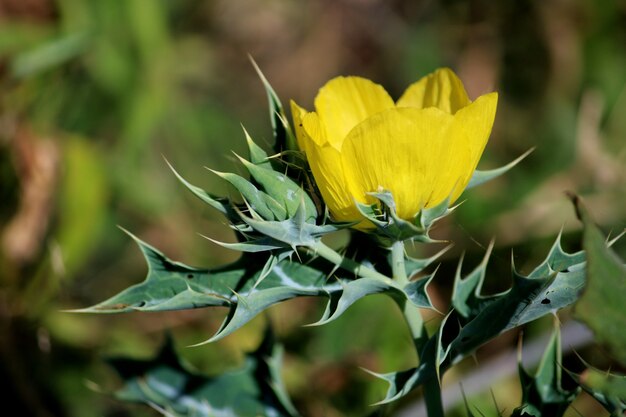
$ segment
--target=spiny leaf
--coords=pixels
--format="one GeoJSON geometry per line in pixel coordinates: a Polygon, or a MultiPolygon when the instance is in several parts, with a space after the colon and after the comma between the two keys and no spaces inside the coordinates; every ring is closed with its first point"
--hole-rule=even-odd
{"type": "Polygon", "coordinates": [[[412,390],[430,380],[436,378],[436,373],[434,363],[430,361],[431,357],[423,359],[421,366],[415,368],[396,372],[384,373],[376,373],[368,370],[364,370],[377,378],[385,381],[388,385],[388,389],[385,398],[372,405],[379,405],[388,404],[397,400],[410,393],[412,390]]]}
{"type": "Polygon", "coordinates": [[[450,202],[448,198],[437,205],[429,208],[422,209],[417,216],[415,221],[424,229],[428,231],[436,222],[448,215],[459,205],[450,208],[450,202]]]}
{"type": "Polygon", "coordinates": [[[555,328],[551,339],[547,346],[538,368],[534,375],[530,375],[523,367],[520,359],[518,364],[520,377],[522,385],[522,405],[514,410],[512,416],[558,417],[563,415],[578,393],[579,389],[565,390],[562,386],[562,361],[559,325],[555,321],[555,328]]]}
{"type": "Polygon", "coordinates": [[[287,220],[279,221],[267,221],[259,220],[248,217],[242,215],[242,220],[256,231],[277,241],[285,243],[293,247],[300,246],[313,246],[320,237],[326,234],[348,227],[350,225],[337,224],[317,225],[307,222],[308,216],[305,201],[301,200],[300,204],[294,215],[287,220]]]}
{"type": "Polygon", "coordinates": [[[575,307],[576,316],[586,323],[594,331],[597,341],[607,346],[615,358],[626,365],[626,315],[624,315],[624,301],[626,297],[626,268],[623,263],[611,249],[607,247],[604,236],[591,220],[584,208],[579,204],[578,211],[581,215],[584,226],[583,245],[588,255],[587,283],[583,293],[575,307]]]}
{"type": "Polygon", "coordinates": [[[230,219],[237,218],[232,214],[234,213],[230,203],[227,199],[216,197],[208,193],[204,190],[199,187],[193,185],[184,179],[173,167],[166,159],[166,162],[179,181],[195,195],[203,201],[212,207],[224,214],[230,219]]]}
{"type": "Polygon", "coordinates": [[[580,269],[575,271],[546,276],[539,278],[529,278],[521,276],[514,271],[514,283],[510,290],[500,295],[490,303],[474,318],[466,323],[452,343],[449,358],[452,362],[457,362],[472,352],[487,341],[499,334],[537,319],[574,303],[584,283],[584,272],[580,269]]]}
{"type": "Polygon", "coordinates": [[[114,313],[136,311],[158,311],[187,309],[211,306],[229,306],[233,299],[232,289],[239,288],[246,285],[247,278],[254,273],[254,265],[258,261],[237,262],[222,268],[212,270],[192,267],[173,261],[166,257],[158,250],[129,233],[133,238],[140,248],[148,264],[148,273],[144,282],[131,286],[113,297],[94,306],[75,311],[93,313],[114,313]]]}
{"type": "Polygon", "coordinates": [[[429,294],[428,293],[427,288],[434,278],[436,271],[431,274],[409,282],[402,290],[407,299],[416,307],[422,308],[435,309],[429,294]]]}
{"type": "Polygon", "coordinates": [[[535,150],[531,148],[515,160],[504,166],[496,169],[484,171],[475,170],[466,189],[470,189],[485,183],[494,179],[504,174],[514,167],[531,153],[535,150]]]}
{"type": "Polygon", "coordinates": [[[252,57],[249,57],[254,68],[262,82],[267,93],[271,123],[275,140],[275,149],[277,153],[279,153],[285,150],[297,150],[295,138],[287,120],[285,114],[282,104],[278,96],[252,57]]]}
{"type": "Polygon", "coordinates": [[[285,209],[286,217],[279,218],[281,220],[294,215],[299,206],[302,201],[304,202],[306,217],[306,221],[310,223],[314,223],[317,217],[317,211],[313,202],[307,193],[297,184],[287,176],[285,174],[256,165],[242,158],[239,158],[256,182],[261,185],[262,189],[266,193],[276,201],[285,209]]]}
{"type": "Polygon", "coordinates": [[[247,254],[233,264],[217,269],[194,268],[171,260],[150,245],[131,235],[140,247],[148,264],[148,274],[144,282],[134,285],[105,301],[91,307],[74,311],[88,313],[115,313],[137,311],[160,311],[190,309],[216,306],[229,307],[229,313],[215,335],[204,343],[220,339],[240,328],[264,310],[279,302],[302,296],[320,296],[334,300],[343,299],[340,306],[329,312],[326,317],[332,315],[335,320],[353,303],[368,295],[383,292],[399,297],[404,297],[418,307],[432,308],[426,290],[430,277],[414,281],[401,288],[393,281],[379,283],[372,281],[338,279],[328,283],[328,271],[290,260],[292,248],[282,248],[270,251],[266,256],[247,254]]]}
{"type": "Polygon", "coordinates": [[[611,417],[622,417],[626,411],[626,375],[622,375],[603,371],[586,364],[587,368],[581,376],[568,371],[566,372],[580,385],[583,390],[589,394],[595,399],[610,413],[611,417]]]}
{"type": "Polygon", "coordinates": [[[246,201],[249,206],[253,210],[266,220],[283,220],[288,216],[285,207],[266,193],[258,189],[254,184],[242,177],[236,174],[211,170],[217,175],[229,182],[239,191],[246,201]]]}
{"type": "Polygon", "coordinates": [[[250,156],[250,161],[257,166],[269,170],[273,170],[270,162],[268,158],[268,154],[259,146],[255,143],[251,137],[246,129],[242,126],[245,134],[250,156]]]}
{"type": "Polygon", "coordinates": [[[207,236],[201,235],[205,238],[216,244],[225,248],[242,252],[253,253],[272,251],[286,248],[288,247],[275,240],[267,237],[255,239],[257,238],[250,239],[244,242],[231,243],[218,241],[207,236]]]}
{"type": "MultiPolygon", "coordinates": [[[[452,245],[448,245],[437,253],[431,257],[422,259],[418,258],[414,258],[407,255],[405,257],[405,267],[408,278],[424,270],[431,265],[444,254],[452,248],[452,245]]],[[[388,261],[391,265],[391,253],[389,253],[388,257],[388,261]]]]}
{"type": "Polygon", "coordinates": [[[452,297],[452,305],[457,312],[462,316],[466,318],[475,317],[485,306],[493,300],[493,297],[486,297],[481,294],[482,287],[486,273],[487,263],[493,248],[494,242],[492,241],[486,252],[482,262],[469,274],[464,278],[461,277],[461,270],[463,258],[460,259],[456,274],[452,297]]]}
{"type": "Polygon", "coordinates": [[[157,356],[151,360],[140,360],[121,358],[109,360],[124,381],[124,386],[115,393],[116,398],[124,401],[143,403],[168,412],[169,415],[184,416],[207,416],[226,415],[236,417],[276,416],[289,417],[298,415],[282,387],[282,381],[275,367],[282,361],[282,348],[273,342],[271,334],[267,333],[264,340],[255,352],[248,353],[242,367],[215,377],[206,376],[192,370],[179,359],[169,338],[157,356]]]}
{"type": "Polygon", "coordinates": [[[362,278],[350,281],[344,280],[338,280],[341,285],[341,289],[336,297],[330,297],[329,301],[321,319],[316,322],[311,324],[311,326],[323,325],[335,320],[357,301],[365,296],[382,293],[395,297],[405,298],[417,307],[426,308],[433,308],[425,289],[431,277],[426,277],[408,284],[403,288],[399,287],[393,280],[386,281],[372,278],[362,278]]]}
{"type": "MultiPolygon", "coordinates": [[[[468,285],[464,298],[457,295],[457,304],[469,307],[464,312],[465,316],[455,310],[451,311],[437,333],[427,341],[421,356],[421,364],[416,368],[395,373],[384,374],[383,379],[390,384],[383,403],[393,401],[413,390],[431,378],[437,378],[453,365],[474,352],[477,348],[503,332],[520,326],[573,304],[577,299],[584,284],[584,257],[581,253],[567,254],[561,250],[557,242],[546,259],[527,277],[522,276],[513,269],[513,286],[508,291],[490,296],[482,296],[474,291],[478,286],[483,272],[480,265],[472,274],[472,279],[465,278],[464,282],[468,285]],[[553,270],[550,266],[559,266],[559,271],[553,270]],[[470,303],[471,297],[476,301],[470,303]]],[[[460,294],[456,283],[457,294],[460,294]]],[[[458,275],[457,280],[463,279],[458,275]]]]}
{"type": "Polygon", "coordinates": [[[275,266],[259,284],[248,292],[236,294],[236,303],[233,303],[230,313],[224,321],[220,329],[215,335],[201,344],[209,343],[220,339],[240,328],[261,312],[271,306],[280,302],[300,296],[323,296],[337,291],[341,288],[339,284],[327,284],[325,274],[301,264],[293,262],[282,262],[275,266]]]}

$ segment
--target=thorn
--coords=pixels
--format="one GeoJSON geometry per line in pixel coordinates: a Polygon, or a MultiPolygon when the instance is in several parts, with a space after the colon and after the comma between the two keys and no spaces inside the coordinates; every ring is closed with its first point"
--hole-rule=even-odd
{"type": "Polygon", "coordinates": [[[302,258],[300,256],[298,250],[297,252],[297,247],[294,245],[290,245],[290,246],[298,259],[299,263],[303,264],[302,263],[302,258]]]}
{"type": "Polygon", "coordinates": [[[245,166],[247,166],[251,164],[251,162],[247,160],[238,154],[233,150],[232,153],[239,161],[240,162],[245,166]]]}
{"type": "Polygon", "coordinates": [[[456,271],[456,277],[455,281],[457,281],[457,279],[461,281],[465,278],[462,277],[462,267],[464,260],[465,255],[465,251],[463,251],[460,256],[456,271]]]}
{"type": "Polygon", "coordinates": [[[482,262],[485,266],[487,264],[491,254],[495,245],[495,237],[493,237],[490,242],[487,249],[484,257],[482,262]]]}
{"type": "MultiPolygon", "coordinates": [[[[626,228],[613,239],[607,241],[607,246],[610,247],[612,246],[620,239],[625,235],[626,235],[626,228]]],[[[608,240],[608,237],[607,238],[608,240]]]]}
{"type": "Polygon", "coordinates": [[[523,343],[524,330],[522,330],[518,333],[517,350],[517,361],[519,365],[523,367],[522,363],[522,359],[523,343]]]}
{"type": "Polygon", "coordinates": [[[203,167],[208,170],[214,174],[220,177],[220,178],[224,178],[228,173],[223,172],[210,168],[206,166],[203,167]]]}

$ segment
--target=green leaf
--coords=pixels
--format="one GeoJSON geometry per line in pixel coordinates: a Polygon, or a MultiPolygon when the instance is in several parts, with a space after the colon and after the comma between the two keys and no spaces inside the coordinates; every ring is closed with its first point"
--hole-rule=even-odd
{"type": "Polygon", "coordinates": [[[240,192],[251,209],[262,217],[267,220],[283,220],[288,216],[285,207],[266,193],[258,189],[254,184],[242,177],[236,174],[211,170],[217,175],[229,182],[240,192]]]}
{"type": "MultiPolygon", "coordinates": [[[[405,267],[408,277],[410,277],[420,272],[421,272],[429,266],[435,261],[452,248],[452,245],[449,245],[431,257],[422,259],[418,258],[414,258],[409,256],[405,254],[405,267]]],[[[391,266],[392,256],[390,252],[388,256],[388,261],[391,266]]]]}
{"type": "Polygon", "coordinates": [[[258,233],[284,243],[293,247],[300,246],[313,246],[318,239],[325,234],[331,233],[350,226],[350,224],[335,224],[317,225],[310,223],[307,211],[305,200],[300,200],[300,204],[292,217],[282,221],[270,221],[241,216],[242,220],[258,233]]]}
{"type": "Polygon", "coordinates": [[[493,297],[486,297],[481,295],[482,286],[485,278],[487,263],[493,248],[493,240],[486,252],[482,262],[469,274],[464,278],[461,277],[461,270],[463,258],[460,259],[455,278],[452,299],[452,306],[460,315],[467,319],[477,316],[480,311],[489,303],[493,301],[493,297]]]}
{"type": "Polygon", "coordinates": [[[582,376],[570,374],[580,384],[583,389],[597,400],[614,417],[623,416],[626,411],[626,376],[602,371],[593,367],[589,367],[582,376]]]}
{"type": "Polygon", "coordinates": [[[114,393],[117,398],[124,401],[142,403],[160,410],[165,415],[182,416],[207,416],[226,415],[236,417],[247,417],[266,416],[289,417],[298,415],[286,394],[278,369],[282,360],[282,348],[274,343],[272,335],[268,332],[257,350],[246,355],[246,359],[241,367],[217,376],[206,376],[192,370],[180,360],[173,347],[172,341],[168,338],[158,355],[150,360],[141,360],[122,358],[109,361],[123,379],[125,385],[114,393]]]}
{"type": "Polygon", "coordinates": [[[373,278],[362,278],[351,281],[346,281],[340,280],[341,287],[341,291],[333,293],[320,320],[311,324],[312,326],[323,325],[335,320],[357,301],[365,296],[382,293],[395,297],[405,298],[410,302],[417,307],[433,309],[433,306],[426,290],[427,286],[433,278],[434,274],[411,282],[403,288],[399,287],[393,280],[385,281],[373,278]]]}
{"type": "MultiPolygon", "coordinates": [[[[285,209],[287,217],[294,216],[301,202],[304,202],[304,206],[306,215],[306,221],[310,223],[314,223],[317,217],[317,211],[314,203],[307,193],[297,184],[286,175],[282,173],[254,164],[242,158],[239,158],[254,179],[271,198],[276,201],[285,209]]],[[[283,221],[286,217],[278,219],[283,221]]]]}
{"type": "Polygon", "coordinates": [[[535,150],[532,148],[505,166],[496,169],[484,171],[475,170],[466,188],[466,190],[470,189],[483,184],[496,178],[504,174],[510,170],[535,150]]]}
{"type": "Polygon", "coordinates": [[[231,221],[238,218],[238,216],[233,215],[234,211],[231,204],[227,199],[216,197],[206,192],[205,190],[190,183],[181,176],[166,159],[166,162],[178,180],[188,189],[201,200],[227,216],[231,221]]]}
{"type": "Polygon", "coordinates": [[[421,364],[416,368],[403,371],[376,375],[386,381],[389,385],[385,398],[380,403],[386,403],[394,401],[407,394],[427,381],[439,377],[453,365],[474,352],[480,346],[502,333],[557,311],[574,303],[584,285],[585,274],[583,253],[567,254],[562,249],[558,238],[546,259],[525,277],[513,270],[513,286],[503,293],[487,296],[480,295],[480,285],[486,270],[486,259],[464,279],[457,274],[453,302],[461,311],[452,310],[441,325],[438,332],[429,339],[420,356],[421,364]]]}
{"type": "Polygon", "coordinates": [[[170,260],[158,250],[129,233],[140,247],[148,264],[148,275],[143,282],[130,287],[94,306],[72,311],[84,313],[117,313],[137,311],[151,312],[212,307],[226,307],[230,310],[216,334],[200,344],[218,340],[239,329],[267,308],[282,301],[303,296],[321,296],[329,299],[327,311],[321,320],[329,321],[337,318],[352,304],[367,295],[384,292],[396,297],[403,297],[418,307],[432,308],[426,289],[433,275],[408,283],[403,289],[393,281],[336,279],[328,283],[328,273],[323,269],[317,269],[313,264],[307,265],[290,260],[292,252],[283,248],[271,251],[267,257],[248,252],[237,261],[224,267],[214,269],[196,268],[170,260]]]}
{"type": "Polygon", "coordinates": [[[130,287],[116,295],[94,306],[76,311],[90,313],[112,313],[138,311],[159,311],[189,309],[210,306],[229,306],[234,298],[234,290],[239,288],[246,283],[248,277],[255,274],[255,262],[236,262],[223,268],[212,270],[192,267],[171,260],[163,255],[160,251],[131,234],[127,232],[137,243],[148,264],[148,274],[144,282],[130,287]]]}
{"type": "MultiPolygon", "coordinates": [[[[449,360],[453,363],[458,362],[486,342],[499,334],[555,312],[574,303],[577,299],[584,284],[584,264],[572,264],[565,271],[559,272],[551,270],[540,276],[532,272],[528,277],[522,276],[513,270],[513,285],[511,289],[503,293],[492,296],[492,301],[485,304],[483,309],[468,321],[464,323],[462,328],[451,344],[449,360]]],[[[542,268],[543,263],[535,271],[542,268]]]]}
{"type": "Polygon", "coordinates": [[[269,238],[250,239],[244,242],[230,243],[218,241],[203,235],[207,239],[216,244],[225,248],[242,252],[254,253],[261,252],[271,251],[288,248],[288,247],[273,239],[269,238]]]}
{"type": "Polygon", "coordinates": [[[84,313],[116,313],[136,311],[165,311],[219,306],[228,307],[230,311],[219,331],[210,341],[216,340],[229,334],[241,327],[265,309],[276,303],[299,296],[327,296],[342,289],[340,283],[326,284],[326,274],[303,264],[279,257],[280,261],[268,271],[266,267],[268,262],[266,257],[246,255],[236,262],[225,267],[214,269],[195,268],[168,259],[160,251],[131,235],[140,247],[148,264],[148,275],[144,282],[130,287],[105,301],[91,307],[72,311],[84,313]]]}
{"type": "Polygon", "coordinates": [[[555,323],[555,328],[551,340],[547,346],[538,368],[534,375],[530,375],[523,367],[520,359],[518,363],[520,379],[522,386],[522,405],[514,410],[512,416],[558,417],[563,415],[569,406],[577,396],[579,389],[567,390],[562,389],[562,361],[560,337],[558,323],[555,323]]]}
{"type": "Polygon", "coordinates": [[[250,156],[250,161],[254,164],[260,167],[265,169],[272,170],[271,164],[268,158],[268,154],[259,146],[255,143],[251,137],[246,129],[242,127],[245,134],[250,156]]]}
{"type": "Polygon", "coordinates": [[[607,245],[604,236],[591,220],[584,208],[579,204],[578,209],[584,225],[583,245],[588,255],[587,282],[584,291],[575,307],[575,315],[592,329],[598,342],[607,346],[614,357],[626,366],[626,316],[624,312],[624,301],[626,297],[626,266],[607,245]]]}
{"type": "Polygon", "coordinates": [[[198,345],[214,342],[236,331],[264,310],[280,302],[302,296],[327,296],[340,290],[340,283],[326,284],[326,274],[296,262],[291,262],[287,260],[276,265],[259,284],[248,291],[237,293],[228,315],[215,335],[198,345]]]}
{"type": "Polygon", "coordinates": [[[457,206],[449,207],[449,200],[447,199],[440,203],[436,206],[424,209],[421,210],[415,220],[424,230],[429,231],[432,226],[438,221],[446,216],[452,212],[457,206]]]}
{"type": "Polygon", "coordinates": [[[254,68],[262,82],[267,94],[268,100],[271,124],[272,126],[275,142],[274,148],[277,153],[287,150],[296,150],[297,148],[295,137],[288,122],[281,102],[278,96],[252,57],[249,57],[254,68]]]}

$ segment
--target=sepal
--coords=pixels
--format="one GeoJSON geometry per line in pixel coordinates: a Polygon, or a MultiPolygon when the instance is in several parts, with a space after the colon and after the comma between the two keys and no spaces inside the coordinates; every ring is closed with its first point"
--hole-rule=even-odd
{"type": "Polygon", "coordinates": [[[189,190],[201,200],[226,216],[231,221],[236,221],[237,216],[233,208],[233,205],[228,199],[214,196],[201,188],[190,183],[181,176],[173,167],[166,159],[166,162],[168,166],[174,174],[177,179],[189,190]]]}
{"type": "Polygon", "coordinates": [[[316,242],[321,236],[349,227],[349,223],[344,224],[340,223],[317,225],[309,221],[310,219],[307,214],[307,210],[305,201],[301,199],[301,203],[292,217],[282,221],[269,221],[247,216],[241,212],[241,219],[255,231],[261,234],[269,237],[278,242],[281,242],[294,248],[298,246],[314,246],[316,242]]]}
{"type": "Polygon", "coordinates": [[[496,169],[483,171],[475,170],[468,184],[465,189],[466,190],[470,189],[483,184],[492,180],[504,174],[510,170],[514,167],[531,153],[533,152],[535,148],[531,148],[523,154],[511,162],[501,167],[496,169]]]}
{"type": "Polygon", "coordinates": [[[295,212],[302,201],[304,202],[306,216],[307,216],[306,222],[315,222],[318,214],[315,205],[309,195],[297,184],[286,175],[262,165],[257,165],[239,157],[239,159],[246,168],[254,180],[261,186],[263,191],[284,207],[287,216],[293,216],[295,212]]]}
{"type": "Polygon", "coordinates": [[[355,203],[357,208],[363,217],[372,224],[375,228],[373,232],[383,246],[391,246],[392,242],[409,240],[419,242],[437,242],[429,236],[429,232],[434,223],[449,214],[454,208],[449,208],[449,200],[446,200],[434,207],[423,209],[410,221],[402,219],[397,215],[395,201],[391,193],[387,191],[367,194],[375,198],[379,201],[370,205],[361,203],[357,201],[355,203]]]}
{"type": "Polygon", "coordinates": [[[284,220],[287,216],[287,212],[286,208],[268,194],[263,191],[258,189],[253,183],[238,175],[233,173],[222,172],[211,170],[214,174],[227,181],[237,189],[244,199],[246,204],[252,210],[260,215],[263,219],[270,220],[284,220]]]}
{"type": "Polygon", "coordinates": [[[249,57],[254,68],[262,82],[266,92],[268,100],[270,117],[275,143],[275,151],[278,153],[289,150],[296,150],[297,146],[294,134],[287,120],[283,106],[278,96],[252,57],[249,57]]]}
{"type": "Polygon", "coordinates": [[[264,169],[273,170],[268,154],[258,145],[256,144],[243,125],[242,126],[246,139],[246,142],[249,150],[250,162],[264,169]]]}

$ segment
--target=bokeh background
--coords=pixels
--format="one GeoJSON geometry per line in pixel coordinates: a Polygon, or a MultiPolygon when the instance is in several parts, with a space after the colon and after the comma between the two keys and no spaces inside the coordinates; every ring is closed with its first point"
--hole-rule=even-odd
{"type": "MultiPolygon", "coordinates": [[[[517,267],[526,272],[543,257],[562,227],[566,248],[578,249],[581,229],[564,191],[579,193],[604,231],[621,231],[626,224],[626,8],[625,0],[470,1],[358,0],[0,0],[0,386],[0,396],[28,416],[151,416],[157,413],[145,407],[118,404],[108,395],[120,382],[103,360],[108,356],[150,357],[170,330],[183,357],[201,372],[216,373],[240,365],[244,352],[255,347],[268,320],[287,349],[284,378],[297,407],[307,416],[361,416],[372,410],[368,405],[382,398],[384,387],[358,367],[384,372],[413,365],[409,337],[391,301],[373,296],[356,304],[341,320],[321,328],[302,328],[322,314],[322,300],[302,299],[283,303],[223,341],[198,348],[184,348],[211,336],[226,313],[221,309],[117,316],[91,316],[65,313],[61,310],[90,306],[143,279],[146,267],[133,243],[117,226],[122,226],[165,252],[168,256],[192,265],[213,266],[234,260],[237,254],[218,247],[198,234],[226,241],[234,238],[221,217],[189,195],[176,181],[164,161],[164,156],[190,181],[223,196],[233,191],[203,167],[238,171],[231,152],[246,154],[240,123],[268,150],[272,141],[264,91],[247,57],[252,55],[285,103],[291,98],[310,109],[317,89],[333,76],[353,74],[368,77],[384,85],[396,99],[407,85],[438,66],[449,66],[459,74],[472,98],[495,89],[500,95],[496,125],[480,165],[484,170],[503,165],[534,146],[536,151],[507,176],[467,194],[467,201],[435,233],[456,243],[446,256],[432,294],[445,310],[456,255],[465,250],[467,265],[475,264],[492,238],[497,242],[487,291],[505,290],[510,282],[511,250],[517,267]]],[[[506,415],[518,404],[520,392],[515,375],[491,384],[498,406],[506,415]]],[[[487,365],[491,354],[514,349],[517,332],[499,338],[451,374],[487,365]]],[[[488,385],[469,399],[487,415],[496,414],[488,385]]],[[[600,367],[609,361],[601,350],[592,346],[578,350],[600,367]]],[[[575,404],[582,416],[603,415],[584,395],[575,404]]],[[[551,319],[527,328],[526,338],[549,331],[551,319]]],[[[400,406],[409,406],[419,398],[412,396],[400,406]]]]}

